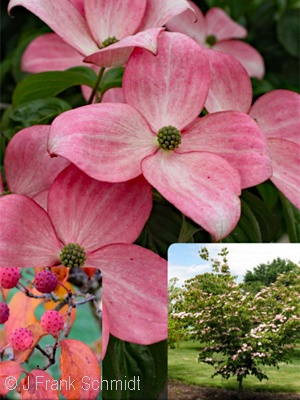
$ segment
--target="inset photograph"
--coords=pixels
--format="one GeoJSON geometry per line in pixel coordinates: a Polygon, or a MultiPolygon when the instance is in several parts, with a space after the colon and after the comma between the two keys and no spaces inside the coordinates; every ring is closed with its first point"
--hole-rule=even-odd
{"type": "Polygon", "coordinates": [[[299,399],[300,385],[300,245],[280,243],[268,244],[198,244],[174,244],[169,248],[168,257],[169,289],[169,323],[168,354],[169,400],[194,399],[208,400],[255,399],[259,400],[268,399],[299,399]]]}

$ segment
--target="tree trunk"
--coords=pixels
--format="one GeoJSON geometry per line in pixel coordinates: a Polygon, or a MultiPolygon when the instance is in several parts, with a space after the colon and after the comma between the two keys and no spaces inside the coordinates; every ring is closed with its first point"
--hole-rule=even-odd
{"type": "Polygon", "coordinates": [[[243,377],[242,376],[238,376],[237,380],[238,380],[239,385],[238,386],[238,390],[241,391],[242,389],[242,385],[243,377]]]}

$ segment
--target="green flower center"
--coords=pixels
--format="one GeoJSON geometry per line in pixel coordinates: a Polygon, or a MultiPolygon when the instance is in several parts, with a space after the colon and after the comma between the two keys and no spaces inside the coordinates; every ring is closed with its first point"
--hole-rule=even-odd
{"type": "Polygon", "coordinates": [[[174,150],[179,147],[179,145],[181,142],[181,132],[173,126],[169,125],[169,126],[162,127],[158,132],[157,134],[157,138],[160,148],[164,149],[165,150],[174,150]]]}
{"type": "Polygon", "coordinates": [[[71,267],[78,268],[84,265],[86,259],[86,255],[83,247],[82,247],[77,244],[70,243],[63,248],[60,254],[60,257],[61,263],[67,267],[71,267]]]}
{"type": "Polygon", "coordinates": [[[217,40],[216,36],[214,35],[210,35],[206,37],[206,41],[205,39],[207,45],[212,46],[215,44],[216,44],[217,40]]]}
{"type": "Polygon", "coordinates": [[[100,47],[100,49],[102,49],[119,41],[118,40],[114,35],[113,37],[109,37],[103,41],[100,47]]]}

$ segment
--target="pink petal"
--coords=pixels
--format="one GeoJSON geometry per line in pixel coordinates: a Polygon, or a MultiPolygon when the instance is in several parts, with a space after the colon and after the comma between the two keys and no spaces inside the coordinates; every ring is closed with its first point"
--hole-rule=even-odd
{"type": "Polygon", "coordinates": [[[273,169],[273,176],[270,178],[275,185],[299,210],[300,208],[300,146],[296,143],[286,140],[271,138],[273,139],[268,139],[268,143],[270,150],[273,169]]]}
{"type": "Polygon", "coordinates": [[[206,52],[207,57],[209,61],[211,78],[211,84],[205,105],[208,112],[213,112],[229,110],[236,110],[248,113],[252,102],[252,84],[247,72],[237,60],[231,56],[224,53],[208,49],[206,52]]]}
{"type": "Polygon", "coordinates": [[[125,99],[124,97],[123,90],[121,87],[118,87],[110,89],[104,93],[102,100],[102,102],[107,103],[125,103],[125,99]]]}
{"type": "Polygon", "coordinates": [[[97,45],[92,38],[86,22],[83,16],[75,6],[67,0],[54,1],[52,0],[10,0],[8,7],[9,14],[13,7],[18,6],[23,6],[37,16],[43,21],[68,44],[84,55],[88,55],[97,51],[97,45]]]}
{"type": "Polygon", "coordinates": [[[104,40],[110,37],[114,37],[118,40],[130,35],[134,34],[142,19],[146,8],[146,4],[147,0],[85,0],[84,5],[86,19],[94,40],[100,46],[104,40]]]}
{"type": "Polygon", "coordinates": [[[192,122],[202,110],[210,84],[209,69],[207,60],[201,47],[191,39],[180,33],[162,32],[158,40],[158,53],[156,57],[142,49],[135,49],[128,62],[123,79],[123,90],[126,101],[141,112],[147,120],[152,128],[156,132],[162,127],[171,125],[180,130],[192,122]]]}
{"type": "Polygon", "coordinates": [[[157,0],[147,0],[147,6],[144,18],[140,27],[139,26],[139,30],[143,30],[154,27],[159,27],[165,25],[169,20],[178,15],[189,9],[193,12],[193,23],[196,20],[193,9],[192,5],[188,1],[182,0],[163,0],[165,1],[157,0]]]}
{"type": "Polygon", "coordinates": [[[210,152],[221,157],[238,170],[241,177],[241,187],[244,188],[256,185],[268,179],[272,174],[271,164],[269,156],[267,143],[264,136],[258,127],[248,115],[238,112],[228,111],[226,112],[214,113],[198,119],[185,133],[180,146],[177,152],[184,153],[194,151],[210,152]]]}
{"type": "Polygon", "coordinates": [[[57,35],[53,33],[48,33],[38,37],[31,42],[24,52],[22,59],[22,70],[26,72],[37,73],[46,71],[63,70],[77,66],[86,65],[83,61],[82,55],[72,47],[65,42],[57,35]]]}
{"type": "Polygon", "coordinates": [[[92,63],[102,67],[120,66],[126,64],[130,55],[135,47],[142,48],[147,50],[154,54],[158,53],[157,52],[157,40],[158,36],[165,28],[153,28],[136,34],[132,36],[128,36],[113,44],[108,46],[101,50],[85,58],[84,61],[92,63]]]}
{"type": "Polygon", "coordinates": [[[11,194],[0,198],[0,213],[1,217],[0,234],[0,267],[10,266],[15,267],[22,267],[53,266],[59,259],[58,257],[61,250],[61,245],[57,238],[52,224],[46,212],[31,199],[25,196],[11,194]]]}
{"type": "Polygon", "coordinates": [[[151,251],[135,245],[121,244],[115,244],[101,249],[90,256],[88,261],[101,270],[103,277],[103,303],[108,313],[110,333],[122,340],[144,345],[151,344],[166,339],[168,326],[167,317],[168,305],[167,282],[167,261],[163,259],[151,251]]]}
{"type": "Polygon", "coordinates": [[[72,165],[59,175],[49,191],[48,202],[48,213],[56,229],[57,235],[64,244],[77,243],[84,248],[86,252],[91,252],[107,244],[119,242],[131,243],[136,240],[150,215],[152,204],[152,192],[151,187],[142,176],[124,183],[114,184],[96,181],[72,165]]]}
{"type": "Polygon", "coordinates": [[[213,7],[209,9],[205,16],[206,24],[206,36],[213,35],[217,37],[217,41],[234,38],[243,38],[247,36],[247,30],[242,26],[230,18],[228,14],[220,8],[213,7]]]}
{"type": "Polygon", "coordinates": [[[142,173],[140,163],[143,158],[156,151],[158,147],[156,137],[151,131],[146,121],[135,109],[126,104],[103,103],[85,106],[63,113],[54,120],[51,127],[49,136],[48,151],[52,154],[60,155],[66,158],[94,179],[113,182],[122,182],[136,177],[142,173]]]}
{"type": "Polygon", "coordinates": [[[84,14],[84,0],[69,0],[80,12],[83,16],[84,14]]]}
{"type": "Polygon", "coordinates": [[[246,70],[250,77],[255,77],[258,79],[262,79],[265,73],[264,61],[260,53],[253,47],[247,43],[241,41],[235,40],[229,40],[225,41],[216,43],[213,47],[214,50],[222,51],[235,57],[243,66],[246,70]]]}
{"type": "Polygon", "coordinates": [[[201,45],[205,43],[206,36],[205,27],[205,19],[203,13],[197,5],[190,1],[189,3],[193,9],[194,13],[190,10],[187,10],[179,15],[176,16],[167,22],[166,26],[169,31],[180,32],[187,35],[193,39],[201,45]],[[196,16],[196,21],[194,20],[196,16]]]}
{"type": "Polygon", "coordinates": [[[233,230],[239,219],[240,215],[240,203],[239,199],[240,189],[240,178],[236,169],[232,167],[229,163],[220,157],[207,152],[193,152],[182,154],[161,150],[154,155],[148,157],[142,161],[142,167],[145,178],[169,201],[184,214],[192,219],[210,233],[216,241],[225,237],[233,230]]]}
{"type": "Polygon", "coordinates": [[[36,125],[19,131],[12,139],[6,149],[4,164],[6,177],[8,185],[10,191],[31,197],[43,190],[48,189],[58,174],[69,165],[69,161],[61,157],[51,158],[47,150],[47,146],[48,134],[50,129],[50,125],[36,125]]]}
{"type": "Polygon", "coordinates": [[[49,188],[38,193],[31,198],[46,211],[47,211],[48,194],[49,190],[49,188]]]}
{"type": "Polygon", "coordinates": [[[92,54],[83,60],[87,63],[91,63],[98,66],[102,67],[106,67],[121,66],[125,64],[129,58],[131,53],[135,46],[123,46],[123,41],[120,42],[122,43],[118,42],[92,54]],[[114,48],[111,47],[114,46],[114,48]]]}
{"type": "Polygon", "coordinates": [[[300,144],[300,137],[299,133],[300,121],[300,96],[298,93],[286,90],[274,90],[262,96],[255,102],[250,111],[251,118],[254,118],[267,138],[275,138],[288,140],[300,144]]]}

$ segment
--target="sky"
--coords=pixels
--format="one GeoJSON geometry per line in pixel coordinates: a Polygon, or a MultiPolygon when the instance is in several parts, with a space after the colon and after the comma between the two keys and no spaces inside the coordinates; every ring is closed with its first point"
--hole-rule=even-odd
{"type": "Polygon", "coordinates": [[[176,286],[182,286],[184,281],[204,272],[211,272],[211,263],[201,259],[198,252],[203,247],[207,248],[212,259],[217,258],[221,248],[226,247],[229,252],[227,256],[229,266],[232,275],[238,275],[236,282],[242,282],[243,277],[247,270],[251,271],[261,263],[271,262],[278,257],[284,259],[288,259],[300,265],[300,243],[273,243],[259,244],[255,243],[247,244],[228,243],[214,244],[185,244],[174,244],[170,246],[168,253],[168,278],[177,277],[179,280],[176,286]]]}

